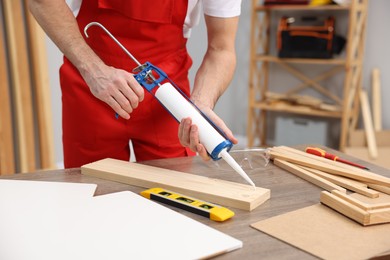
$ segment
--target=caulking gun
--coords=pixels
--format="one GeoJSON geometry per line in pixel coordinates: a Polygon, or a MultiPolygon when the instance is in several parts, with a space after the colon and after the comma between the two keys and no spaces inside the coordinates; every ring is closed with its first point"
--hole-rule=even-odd
{"type": "Polygon", "coordinates": [[[141,64],[115,37],[101,24],[97,22],[90,22],[84,29],[84,33],[88,38],[87,29],[94,25],[101,27],[119,46],[138,66],[134,70],[134,76],[138,83],[141,85],[156,98],[175,119],[179,122],[184,118],[190,117],[193,123],[198,126],[199,136],[200,141],[205,147],[210,156],[214,160],[218,160],[222,158],[238,173],[249,183],[255,188],[254,183],[232,157],[228,153],[233,145],[231,141],[227,139],[226,135],[181,91],[169,78],[165,72],[148,62],[141,64]]]}

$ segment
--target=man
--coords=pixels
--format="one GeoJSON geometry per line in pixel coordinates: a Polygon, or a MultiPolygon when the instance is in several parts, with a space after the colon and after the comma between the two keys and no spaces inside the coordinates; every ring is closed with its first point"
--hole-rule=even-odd
{"type": "Polygon", "coordinates": [[[224,123],[212,110],[219,97],[225,91],[233,76],[235,65],[235,48],[234,44],[241,1],[237,0],[156,0],[152,1],[134,0],[74,0],[69,4],[78,10],[76,18],[64,0],[30,0],[29,9],[48,35],[64,54],[64,63],[60,70],[63,110],[63,138],[65,167],[75,167],[107,157],[128,160],[131,155],[128,144],[131,139],[137,161],[153,159],[194,155],[195,151],[206,160],[208,156],[203,145],[199,143],[198,126],[193,125],[190,118],[183,119],[178,128],[177,123],[152,96],[141,87],[130,72],[136,65],[99,26],[91,27],[88,31],[89,39],[81,33],[87,24],[94,21],[102,23],[140,62],[149,61],[166,72],[173,81],[188,95],[190,91],[188,76],[188,71],[192,63],[186,49],[187,38],[191,29],[197,22],[203,1],[208,39],[208,47],[201,66],[197,72],[191,97],[192,101],[216,123],[233,143],[237,143],[236,139],[224,123]],[[114,115],[114,111],[121,117],[117,120],[114,115]]]}

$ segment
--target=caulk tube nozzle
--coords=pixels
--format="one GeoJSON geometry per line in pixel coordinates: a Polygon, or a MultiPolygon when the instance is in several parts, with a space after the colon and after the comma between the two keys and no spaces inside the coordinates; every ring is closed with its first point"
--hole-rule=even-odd
{"type": "Polygon", "coordinates": [[[228,164],[252,186],[255,188],[256,187],[254,183],[245,172],[241,167],[231,156],[226,149],[223,149],[220,153],[220,155],[228,164]]]}

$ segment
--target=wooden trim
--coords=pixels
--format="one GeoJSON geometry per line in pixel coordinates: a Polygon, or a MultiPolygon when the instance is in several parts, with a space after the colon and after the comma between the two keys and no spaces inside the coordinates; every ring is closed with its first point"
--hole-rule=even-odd
{"type": "Polygon", "coordinates": [[[390,203],[381,203],[371,205],[364,203],[345,194],[335,191],[330,192],[323,191],[321,194],[320,201],[324,204],[346,216],[356,221],[365,226],[369,225],[386,223],[390,222],[390,203]]]}
{"type": "Polygon", "coordinates": [[[292,153],[286,150],[280,149],[280,147],[274,147],[268,152],[272,159],[276,158],[279,159],[320,170],[333,174],[342,176],[354,179],[359,181],[377,184],[385,186],[390,188],[390,178],[385,177],[377,174],[354,167],[337,162],[309,154],[305,154],[305,156],[300,156],[296,153],[292,153]]]}
{"type": "Polygon", "coordinates": [[[54,148],[53,125],[52,121],[50,87],[49,82],[47,58],[45,41],[46,37],[45,34],[32,15],[28,11],[27,5],[27,0],[24,0],[26,13],[29,42],[29,50],[31,61],[31,69],[33,84],[32,84],[35,96],[35,103],[37,111],[39,141],[40,159],[41,164],[40,167],[44,169],[55,169],[54,148]]]}
{"type": "Polygon", "coordinates": [[[111,159],[105,159],[85,165],[81,167],[81,173],[87,175],[104,179],[128,184],[146,188],[160,187],[208,201],[222,205],[250,211],[263,203],[270,198],[270,190],[257,187],[254,190],[252,186],[243,184],[230,182],[224,180],[208,178],[201,176],[144,165],[141,164],[111,159]]]}
{"type": "Polygon", "coordinates": [[[383,193],[389,194],[390,196],[390,187],[388,187],[376,184],[369,183],[367,184],[369,188],[379,191],[383,193]]]}
{"type": "Polygon", "coordinates": [[[346,169],[351,171],[355,171],[364,175],[364,174],[369,175],[373,174],[376,176],[382,176],[371,171],[364,170],[357,167],[353,166],[343,163],[318,156],[310,154],[300,150],[285,146],[276,146],[278,147],[274,147],[271,149],[275,149],[280,152],[287,153],[292,154],[290,155],[295,155],[299,156],[302,160],[305,160],[306,158],[318,161],[323,163],[332,165],[341,168],[346,169]]]}
{"type": "Polygon", "coordinates": [[[32,171],[36,170],[35,151],[35,139],[33,118],[33,109],[31,95],[31,87],[28,56],[26,52],[27,49],[23,15],[21,1],[9,0],[3,0],[3,5],[7,38],[7,46],[9,47],[10,67],[12,85],[16,117],[18,153],[20,165],[19,171],[24,172],[32,171]]]}
{"type": "Polygon", "coordinates": [[[379,203],[371,204],[363,202],[359,200],[344,193],[339,192],[336,190],[335,190],[331,193],[355,205],[364,210],[373,210],[386,208],[390,208],[390,202],[384,203],[379,203]]]}
{"type": "Polygon", "coordinates": [[[363,225],[367,225],[369,221],[369,213],[366,211],[354,205],[335,195],[325,191],[323,191],[322,193],[321,191],[320,201],[324,204],[335,210],[348,217],[354,220],[363,225]]]}
{"type": "Polygon", "coordinates": [[[6,50],[3,27],[3,23],[1,19],[0,24],[0,88],[0,175],[6,174],[10,174],[15,172],[15,163],[14,152],[12,120],[11,109],[9,84],[7,66],[6,50]]]}
{"type": "Polygon", "coordinates": [[[343,188],[321,177],[314,174],[309,171],[298,166],[283,160],[277,159],[275,159],[274,162],[275,165],[307,181],[328,191],[337,190],[341,192],[346,193],[346,189],[343,188]]]}
{"type": "Polygon", "coordinates": [[[362,113],[367,142],[370,156],[374,159],[378,157],[378,152],[375,135],[372,118],[371,114],[371,110],[369,105],[367,93],[363,90],[361,90],[360,93],[360,98],[362,113]]]}
{"type": "Polygon", "coordinates": [[[319,170],[318,170],[303,166],[300,167],[304,169],[335,184],[347,189],[363,195],[371,198],[375,198],[379,197],[379,192],[371,189],[368,189],[366,184],[361,183],[353,180],[338,176],[326,173],[319,170]]]}
{"type": "Polygon", "coordinates": [[[382,105],[381,100],[381,90],[380,77],[380,73],[379,69],[376,68],[372,70],[372,102],[373,116],[374,130],[377,131],[381,131],[382,129],[382,120],[381,109],[382,105]]]}

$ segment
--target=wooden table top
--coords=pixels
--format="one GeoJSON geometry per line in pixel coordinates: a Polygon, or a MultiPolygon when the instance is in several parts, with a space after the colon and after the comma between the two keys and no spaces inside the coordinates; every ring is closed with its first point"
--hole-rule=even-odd
{"type": "MultiPolygon", "coordinates": [[[[251,212],[230,208],[235,212],[235,216],[230,220],[220,223],[212,221],[206,218],[174,207],[170,208],[185,215],[243,241],[243,248],[217,257],[217,259],[312,259],[316,257],[250,227],[252,223],[319,203],[320,199],[320,193],[322,189],[279,168],[270,163],[266,166],[263,165],[263,159],[259,158],[250,158],[254,169],[244,168],[248,174],[258,187],[266,188],[271,190],[271,198],[251,212]]],[[[94,196],[128,190],[138,193],[146,189],[133,186],[82,175],[79,168],[69,169],[52,170],[1,176],[2,179],[12,179],[85,183],[94,183],[98,185],[94,196]]],[[[165,168],[194,174],[243,183],[246,183],[238,174],[221,162],[205,162],[199,157],[188,157],[186,158],[178,158],[155,160],[143,162],[143,164],[165,168]]],[[[390,177],[390,170],[363,162],[338,152],[331,151],[347,159],[368,166],[373,172],[390,177]]]]}

